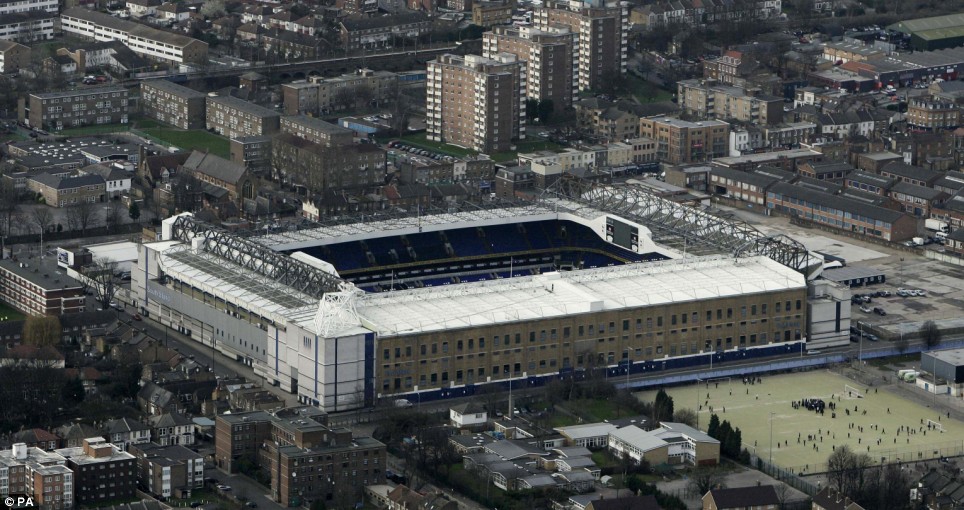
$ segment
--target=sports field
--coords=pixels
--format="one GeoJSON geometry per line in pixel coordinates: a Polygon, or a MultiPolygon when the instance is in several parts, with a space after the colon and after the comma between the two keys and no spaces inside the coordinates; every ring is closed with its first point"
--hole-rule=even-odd
{"type": "MultiPolygon", "coordinates": [[[[827,371],[762,377],[762,382],[747,385],[738,377],[727,380],[666,389],[676,408],[698,408],[700,429],[705,431],[712,413],[741,429],[744,447],[766,461],[770,454],[770,422],[772,418],[773,463],[798,473],[823,472],[828,457],[836,446],[847,444],[855,451],[867,453],[876,461],[914,460],[964,454],[964,424],[928,408],[930,396],[922,393],[920,401],[913,402],[882,389],[869,388],[827,371]],[[822,399],[828,406],[822,415],[803,407],[795,408],[792,403],[805,399],[822,399]],[[845,384],[864,392],[861,397],[845,392],[845,384]],[[937,422],[944,432],[935,427],[928,431],[927,419],[937,422]],[[828,408],[831,401],[836,405],[836,412],[828,408]]],[[[656,391],[647,391],[636,394],[642,401],[653,401],[656,391]]]]}

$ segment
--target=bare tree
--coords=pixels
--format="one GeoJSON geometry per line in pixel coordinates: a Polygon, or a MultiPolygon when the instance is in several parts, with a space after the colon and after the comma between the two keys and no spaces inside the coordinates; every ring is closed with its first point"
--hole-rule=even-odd
{"type": "Polygon", "coordinates": [[[687,425],[695,427],[696,426],[697,416],[696,411],[690,408],[683,408],[675,410],[673,420],[679,423],[683,423],[687,425]]]}
{"type": "Polygon", "coordinates": [[[97,205],[94,203],[83,201],[69,208],[66,213],[67,217],[68,225],[74,224],[73,229],[79,229],[82,234],[86,234],[86,230],[94,226],[96,222],[96,215],[97,205]]]}
{"type": "Polygon", "coordinates": [[[23,339],[25,343],[38,347],[48,347],[56,345],[60,341],[61,335],[61,324],[57,316],[37,316],[27,318],[23,327],[23,339]]]}
{"type": "Polygon", "coordinates": [[[365,108],[370,106],[375,94],[370,87],[366,85],[359,85],[352,88],[354,104],[355,104],[356,108],[365,108]]]}
{"type": "Polygon", "coordinates": [[[206,0],[201,8],[200,13],[208,19],[213,19],[225,16],[226,12],[224,0],[206,0]]]}
{"type": "Polygon", "coordinates": [[[93,261],[94,262],[84,268],[84,275],[89,278],[93,289],[96,300],[101,304],[101,308],[105,310],[108,309],[116,294],[118,289],[117,282],[117,262],[112,260],[100,258],[93,261]]]}
{"type": "Polygon", "coordinates": [[[35,207],[31,212],[31,219],[38,229],[39,232],[47,232],[53,224],[55,219],[52,211],[49,206],[42,206],[40,207],[35,207]]]}
{"type": "Polygon", "coordinates": [[[725,474],[721,468],[717,467],[701,467],[696,469],[691,473],[688,487],[691,492],[699,497],[701,497],[714,488],[725,488],[725,474]]]}
{"type": "Polygon", "coordinates": [[[108,231],[112,230],[122,223],[125,212],[118,202],[108,199],[105,206],[104,224],[108,231]]]}

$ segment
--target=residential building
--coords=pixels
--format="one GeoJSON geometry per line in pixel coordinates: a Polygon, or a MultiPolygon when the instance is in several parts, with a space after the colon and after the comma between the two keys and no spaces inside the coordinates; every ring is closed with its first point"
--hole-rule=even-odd
{"type": "Polygon", "coordinates": [[[205,119],[206,128],[229,138],[238,138],[246,136],[254,136],[271,135],[279,131],[280,113],[232,96],[207,96],[205,119]]]}
{"type": "Polygon", "coordinates": [[[64,276],[57,268],[56,262],[50,257],[45,259],[21,257],[17,260],[7,259],[0,260],[0,299],[27,316],[60,315],[80,312],[84,310],[85,294],[80,284],[71,278],[64,276]]]}
{"type": "Polygon", "coordinates": [[[461,56],[446,54],[428,62],[427,107],[426,129],[429,140],[468,147],[481,152],[496,152],[509,150],[515,140],[525,138],[525,70],[514,54],[498,54],[496,60],[474,55],[461,56]]]}
{"type": "Polygon", "coordinates": [[[398,14],[390,16],[380,16],[368,18],[346,18],[341,21],[339,26],[343,48],[350,51],[362,48],[377,48],[394,47],[397,41],[405,39],[414,39],[431,31],[432,22],[424,13],[418,12],[398,14]]]}
{"type": "Polygon", "coordinates": [[[16,42],[8,40],[0,40],[0,73],[5,74],[10,74],[19,73],[20,70],[26,68],[30,65],[30,48],[16,42]]]}
{"type": "Polygon", "coordinates": [[[498,26],[483,34],[483,58],[494,58],[497,53],[512,53],[522,62],[525,69],[527,99],[541,101],[551,101],[555,112],[561,112],[571,106],[576,94],[578,57],[574,50],[574,34],[567,29],[551,29],[550,33],[529,27],[508,27],[498,26]]]}
{"type": "Polygon", "coordinates": [[[684,80],[677,83],[679,108],[684,112],[701,118],[716,119],[730,119],[762,126],[782,123],[784,102],[782,98],[764,94],[758,89],[748,89],[720,84],[713,80],[684,80]]]}
{"type": "Polygon", "coordinates": [[[137,484],[136,468],[134,456],[109,443],[102,436],[84,439],[82,446],[56,450],[55,452],[66,459],[66,465],[73,471],[74,497],[76,506],[95,507],[109,501],[134,499],[137,484]]]}
{"type": "Polygon", "coordinates": [[[38,428],[33,428],[18,431],[12,434],[9,439],[11,443],[22,443],[30,447],[37,448],[47,451],[55,451],[59,446],[59,439],[57,435],[46,430],[38,428]]]}
{"type": "Polygon", "coordinates": [[[812,510],[866,510],[862,506],[855,502],[849,497],[841,493],[836,489],[832,487],[829,484],[813,497],[812,504],[812,510]]]}
{"type": "Polygon", "coordinates": [[[907,104],[906,121],[908,125],[930,130],[955,128],[961,125],[961,107],[954,102],[936,99],[922,98],[913,98],[907,104]]]}
{"type": "Polygon", "coordinates": [[[165,413],[158,416],[152,416],[148,418],[151,426],[151,442],[161,446],[180,445],[192,445],[195,443],[194,436],[194,431],[195,427],[193,421],[178,413],[165,413]]]}
{"type": "Polygon", "coordinates": [[[857,154],[855,158],[856,160],[855,165],[858,169],[875,174],[879,173],[886,164],[897,161],[902,161],[902,156],[891,152],[870,152],[866,153],[857,154]]]}
{"type": "Polygon", "coordinates": [[[383,184],[386,171],[386,151],[372,144],[356,144],[328,147],[313,143],[291,134],[283,133],[276,136],[272,142],[272,178],[280,182],[302,188],[312,195],[330,189],[356,189],[383,184]]]}
{"type": "Polygon", "coordinates": [[[917,220],[907,214],[867,203],[863,201],[809,188],[781,182],[771,186],[767,192],[767,209],[818,224],[846,231],[895,242],[907,240],[917,235],[917,220]]]}
{"type": "Polygon", "coordinates": [[[90,125],[123,124],[128,123],[128,90],[123,87],[91,87],[70,91],[43,93],[32,93],[18,101],[18,120],[30,127],[54,131],[90,125]]]}
{"type": "MultiPolygon", "coordinates": [[[[56,11],[51,12],[44,9],[33,9],[21,12],[0,12],[0,36],[5,40],[10,40],[25,44],[52,39],[54,35],[54,26],[57,19],[56,11]]],[[[5,8],[12,4],[21,2],[12,2],[3,6],[5,8]]]]}
{"type": "Polygon", "coordinates": [[[138,478],[144,485],[149,493],[157,497],[170,498],[180,493],[183,498],[189,496],[192,489],[204,487],[204,463],[203,456],[181,445],[164,446],[151,442],[131,446],[129,451],[136,458],[138,478]]]}
{"type": "Polygon", "coordinates": [[[485,408],[481,404],[474,402],[467,403],[454,406],[449,409],[449,417],[451,425],[457,429],[470,428],[479,428],[485,425],[488,420],[488,414],[485,408]]]}
{"type": "Polygon", "coordinates": [[[532,23],[538,30],[549,31],[553,27],[566,26],[578,37],[574,51],[578,54],[577,79],[576,83],[579,90],[599,89],[602,83],[611,76],[625,73],[627,61],[629,21],[629,3],[615,0],[592,0],[584,2],[569,0],[549,0],[534,10],[532,23]]]}
{"type": "Polygon", "coordinates": [[[327,147],[332,147],[351,144],[353,140],[353,131],[349,129],[323,121],[319,119],[302,115],[281,118],[280,126],[281,132],[293,135],[312,143],[327,147]]]}
{"type": "Polygon", "coordinates": [[[76,7],[67,9],[60,14],[63,32],[81,37],[98,41],[120,41],[137,54],[149,59],[173,65],[186,64],[203,65],[207,63],[208,44],[190,37],[150,27],[86,8],[76,7]]]}
{"type": "Polygon", "coordinates": [[[172,82],[164,79],[159,80],[148,80],[141,82],[141,105],[145,116],[181,129],[192,130],[205,128],[206,94],[172,82]]]}
{"type": "Polygon", "coordinates": [[[758,485],[749,487],[731,488],[713,488],[702,497],[702,510],[779,510],[782,506],[773,485],[758,485]]]}
{"type": "Polygon", "coordinates": [[[670,117],[640,118],[640,136],[655,140],[657,149],[657,159],[672,164],[696,163],[728,155],[728,149],[730,126],[725,122],[714,120],[691,122],[670,117]]]}
{"type": "Polygon", "coordinates": [[[336,0],[336,6],[351,14],[370,14],[378,11],[378,4],[377,0],[336,0]]]}
{"type": "Polygon", "coordinates": [[[105,201],[105,181],[100,175],[92,174],[66,176],[62,177],[44,173],[40,173],[27,179],[27,186],[29,190],[34,192],[41,196],[46,204],[52,207],[70,207],[82,203],[97,203],[105,201]]]}
{"type": "Polygon", "coordinates": [[[512,23],[512,18],[515,2],[507,0],[478,0],[473,2],[472,7],[472,24],[487,28],[492,28],[498,25],[507,25],[512,23]]]}
{"type": "Polygon", "coordinates": [[[127,450],[130,445],[136,445],[149,443],[151,430],[149,425],[127,418],[120,418],[104,423],[102,429],[108,441],[122,450],[127,450]]]}
{"type": "Polygon", "coordinates": [[[886,196],[897,181],[896,179],[858,170],[854,170],[845,176],[844,184],[847,188],[854,189],[873,194],[882,196],[886,196]]]}
{"type": "Polygon", "coordinates": [[[648,431],[632,425],[615,430],[609,433],[608,450],[618,457],[626,455],[635,462],[648,461],[651,465],[664,464],[685,464],[695,466],[713,466],[719,464],[720,454],[720,442],[697,429],[681,423],[661,422],[656,429],[648,431]]]}
{"type": "Polygon", "coordinates": [[[243,166],[250,173],[258,176],[265,175],[269,175],[271,170],[271,148],[272,136],[245,136],[247,137],[234,138],[230,140],[229,144],[230,161],[236,164],[243,166]]]}
{"type": "Polygon", "coordinates": [[[289,115],[305,114],[315,116],[328,111],[356,106],[357,92],[363,89],[365,94],[370,95],[372,101],[379,104],[393,99],[393,95],[397,92],[398,74],[386,71],[375,71],[363,68],[351,73],[331,78],[311,77],[307,80],[282,85],[282,96],[285,113],[289,115]]]}
{"type": "Polygon", "coordinates": [[[47,452],[37,448],[32,448],[23,443],[15,443],[10,450],[0,450],[0,479],[7,480],[4,494],[22,494],[32,497],[35,506],[41,510],[69,510],[75,507],[74,490],[74,473],[67,465],[67,459],[57,453],[47,452]]]}
{"type": "Polygon", "coordinates": [[[817,128],[816,124],[809,122],[794,122],[790,123],[764,126],[762,130],[762,142],[765,147],[774,148],[782,148],[786,149],[797,148],[803,143],[809,142],[815,133],[817,128]]]}
{"type": "MultiPolygon", "coordinates": [[[[104,199],[107,200],[118,195],[124,194],[130,192],[133,172],[124,168],[123,163],[118,162],[116,163],[99,163],[83,167],[78,171],[82,175],[96,175],[101,177],[104,182],[104,199]]],[[[131,169],[134,169],[131,164],[127,162],[131,169]]]]}
{"type": "MultiPolygon", "coordinates": [[[[99,437],[100,431],[94,426],[82,423],[68,423],[54,430],[55,434],[61,439],[62,446],[66,448],[77,447],[82,447],[85,439],[92,437],[99,437]]],[[[93,370],[93,367],[87,367],[93,370]]]]}
{"type": "Polygon", "coordinates": [[[757,67],[754,62],[748,59],[744,59],[743,53],[735,50],[726,50],[720,58],[704,60],[703,65],[704,78],[715,80],[719,83],[725,85],[736,85],[736,82],[741,81],[747,76],[749,72],[757,67]]]}
{"type": "Polygon", "coordinates": [[[300,407],[281,410],[273,414],[258,411],[221,415],[216,418],[215,449],[215,463],[221,468],[231,472],[236,471],[238,461],[246,454],[253,455],[253,461],[268,474],[274,499],[284,506],[307,504],[317,500],[330,501],[338,494],[359,497],[364,486],[384,483],[386,454],[385,445],[369,437],[352,437],[350,430],[330,428],[327,424],[327,415],[313,407],[300,407]]]}
{"type": "Polygon", "coordinates": [[[405,162],[400,165],[400,179],[405,184],[442,184],[462,182],[474,182],[491,181],[495,175],[495,164],[491,159],[467,157],[453,162],[436,162],[425,165],[413,161],[405,162]]]}

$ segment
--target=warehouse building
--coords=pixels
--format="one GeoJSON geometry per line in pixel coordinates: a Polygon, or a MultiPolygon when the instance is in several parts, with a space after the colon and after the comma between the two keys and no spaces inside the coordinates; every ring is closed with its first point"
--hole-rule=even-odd
{"type": "Polygon", "coordinates": [[[900,21],[888,27],[888,29],[899,31],[910,36],[911,40],[911,48],[916,51],[927,51],[964,45],[964,14],[959,13],[941,16],[900,21]]]}

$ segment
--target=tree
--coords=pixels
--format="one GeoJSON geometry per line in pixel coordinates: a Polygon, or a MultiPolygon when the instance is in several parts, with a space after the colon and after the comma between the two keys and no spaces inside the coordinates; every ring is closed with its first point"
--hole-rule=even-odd
{"type": "Polygon", "coordinates": [[[362,84],[351,88],[354,103],[356,108],[363,108],[370,107],[371,103],[374,98],[374,93],[369,86],[362,84]]]}
{"type": "Polygon", "coordinates": [[[109,259],[100,258],[93,261],[93,263],[84,268],[84,273],[86,277],[90,279],[96,300],[100,303],[102,309],[107,310],[114,298],[118,289],[117,284],[117,262],[109,259]]]}
{"type": "Polygon", "coordinates": [[[392,130],[398,136],[403,136],[407,130],[409,117],[414,107],[414,102],[411,97],[404,93],[403,89],[399,83],[395,83],[389,94],[389,100],[392,104],[391,115],[392,113],[391,126],[392,130]]]}
{"type": "Polygon", "coordinates": [[[17,190],[11,180],[7,179],[0,179],[0,236],[8,236],[10,235],[14,217],[18,211],[19,203],[19,198],[17,190]]]}
{"type": "Polygon", "coordinates": [[[691,473],[688,487],[692,493],[700,497],[715,488],[725,488],[725,474],[721,468],[717,467],[699,467],[691,473]]]}
{"type": "Polygon", "coordinates": [[[214,19],[222,17],[226,15],[225,4],[223,0],[208,0],[203,3],[200,12],[202,15],[209,19],[214,19]]]}
{"type": "Polygon", "coordinates": [[[868,455],[855,453],[848,445],[837,446],[829,457],[827,464],[828,483],[842,493],[854,499],[864,491],[866,483],[865,470],[872,465],[872,461],[868,455]]]}
{"type": "Polygon", "coordinates": [[[65,403],[78,404],[84,400],[85,394],[85,390],[82,382],[79,377],[75,377],[66,380],[63,387],[62,386],[61,396],[65,403]]]}
{"type": "Polygon", "coordinates": [[[104,225],[109,231],[115,228],[122,223],[122,215],[121,208],[116,201],[108,199],[105,205],[104,225]]]}
{"type": "Polygon", "coordinates": [[[920,329],[920,336],[928,350],[936,348],[941,342],[942,336],[940,330],[934,321],[930,320],[924,322],[920,329]]]}
{"type": "Polygon", "coordinates": [[[39,206],[32,209],[31,214],[31,219],[38,229],[39,232],[45,232],[49,231],[54,222],[54,216],[49,206],[39,206]]]}
{"type": "Polygon", "coordinates": [[[128,214],[131,219],[136,222],[140,217],[141,214],[140,209],[137,203],[132,200],[128,210],[128,214]]]}
{"type": "Polygon", "coordinates": [[[23,327],[23,339],[26,344],[38,347],[49,347],[58,344],[61,338],[61,324],[57,316],[33,316],[27,318],[23,327]]]}
{"type": "Polygon", "coordinates": [[[353,88],[347,87],[341,87],[335,91],[332,97],[335,109],[340,110],[348,108],[355,103],[355,97],[353,88]]]}
{"type": "Polygon", "coordinates": [[[673,420],[674,422],[683,423],[692,427],[695,427],[697,422],[697,416],[696,411],[689,408],[683,408],[675,411],[673,420]]]}
{"type": "Polygon", "coordinates": [[[84,235],[87,229],[93,226],[95,218],[96,208],[96,204],[90,202],[84,201],[66,209],[65,213],[67,221],[68,230],[80,230],[84,235]]]}
{"type": "Polygon", "coordinates": [[[720,420],[718,416],[714,413],[711,417],[708,427],[707,433],[710,437],[717,438],[719,433],[720,424],[720,420]]]}
{"type": "Polygon", "coordinates": [[[539,100],[528,98],[525,101],[527,122],[531,123],[534,122],[538,115],[539,105],[539,100]]]}
{"type": "Polygon", "coordinates": [[[549,99],[545,99],[538,102],[538,110],[537,110],[539,119],[541,124],[546,124],[551,120],[554,109],[554,104],[553,100],[549,99]]]}
{"type": "Polygon", "coordinates": [[[668,421],[673,419],[674,413],[674,406],[673,399],[662,389],[660,389],[655,398],[653,408],[653,419],[654,423],[658,423],[662,421],[668,421]]]}

